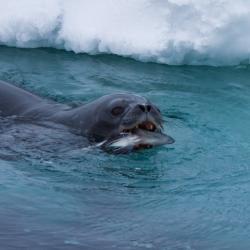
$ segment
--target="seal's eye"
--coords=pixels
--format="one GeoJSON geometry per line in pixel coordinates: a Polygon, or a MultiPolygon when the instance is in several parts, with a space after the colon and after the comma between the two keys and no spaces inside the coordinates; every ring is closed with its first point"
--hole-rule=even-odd
{"type": "Polygon", "coordinates": [[[118,107],[114,107],[111,111],[111,113],[115,116],[121,115],[124,111],[124,108],[120,106],[116,106],[118,107]]]}

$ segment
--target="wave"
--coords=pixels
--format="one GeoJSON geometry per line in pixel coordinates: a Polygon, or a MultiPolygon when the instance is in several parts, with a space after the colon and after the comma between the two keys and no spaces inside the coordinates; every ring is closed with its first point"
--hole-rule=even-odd
{"type": "Polygon", "coordinates": [[[0,44],[24,48],[51,47],[79,53],[87,53],[91,54],[108,53],[134,58],[138,60],[178,65],[186,64],[191,65],[233,65],[241,63],[249,63],[250,53],[250,2],[243,0],[146,0],[38,0],[10,0],[6,1],[0,0],[1,11],[0,20],[0,44]]]}

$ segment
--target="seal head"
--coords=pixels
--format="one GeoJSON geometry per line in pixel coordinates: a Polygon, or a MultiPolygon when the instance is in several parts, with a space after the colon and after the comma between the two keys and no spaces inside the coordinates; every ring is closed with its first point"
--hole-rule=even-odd
{"type": "Polygon", "coordinates": [[[166,144],[170,144],[174,142],[172,138],[163,133],[163,119],[160,110],[148,100],[140,96],[132,94],[113,94],[111,95],[107,95],[102,97],[97,100],[82,107],[74,114],[74,117],[82,117],[81,133],[87,136],[91,141],[98,142],[106,141],[105,145],[112,145],[112,142],[116,142],[120,139],[126,137],[136,136],[136,140],[132,143],[133,149],[147,148],[158,145],[166,144]]]}

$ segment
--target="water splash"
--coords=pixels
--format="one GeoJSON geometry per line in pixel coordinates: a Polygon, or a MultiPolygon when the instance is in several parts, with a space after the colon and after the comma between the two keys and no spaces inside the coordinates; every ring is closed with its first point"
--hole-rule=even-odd
{"type": "Polygon", "coordinates": [[[87,53],[92,54],[107,53],[130,57],[143,61],[149,61],[177,65],[185,64],[200,65],[230,65],[249,62],[250,48],[246,46],[250,41],[249,31],[250,25],[250,3],[243,0],[236,1],[230,0],[206,0],[202,1],[188,0],[159,0],[155,1],[147,0],[121,0],[117,1],[111,0],[105,1],[91,0],[82,1],[78,0],[69,1],[61,0],[39,0],[35,2],[31,0],[11,0],[7,1],[0,0],[0,5],[3,9],[0,18],[0,44],[4,45],[30,48],[39,47],[50,47],[63,49],[77,53],[87,53]]]}

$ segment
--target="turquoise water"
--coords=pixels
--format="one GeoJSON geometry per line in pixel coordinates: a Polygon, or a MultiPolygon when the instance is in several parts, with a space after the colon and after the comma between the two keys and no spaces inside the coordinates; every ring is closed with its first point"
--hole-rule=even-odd
{"type": "Polygon", "coordinates": [[[171,66],[149,63],[143,63],[121,57],[102,55],[97,56],[81,55],[50,49],[21,49],[0,47],[0,79],[12,82],[44,97],[73,105],[92,100],[105,94],[124,91],[137,93],[148,98],[161,109],[166,121],[165,126],[166,132],[176,140],[175,144],[125,155],[111,155],[94,148],[86,147],[83,138],[72,134],[65,128],[52,124],[28,124],[0,118],[0,249],[172,249],[249,249],[250,217],[249,201],[250,197],[250,154],[250,109],[250,68],[246,65],[230,67],[187,66],[171,66]]]}

